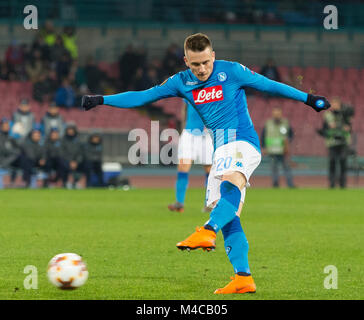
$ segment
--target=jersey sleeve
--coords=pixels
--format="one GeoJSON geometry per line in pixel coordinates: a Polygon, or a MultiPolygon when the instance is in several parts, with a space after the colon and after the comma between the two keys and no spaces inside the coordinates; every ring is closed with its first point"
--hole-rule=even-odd
{"type": "Polygon", "coordinates": [[[147,90],[139,91],[130,91],[112,95],[103,96],[104,100],[104,104],[120,108],[132,108],[142,106],[156,101],[164,98],[180,96],[178,88],[178,75],[174,75],[169,78],[159,85],[153,87],[147,90]]]}
{"type": "Polygon", "coordinates": [[[241,87],[250,87],[270,94],[284,97],[292,99],[306,103],[308,94],[295,88],[285,84],[272,80],[271,80],[264,76],[251,70],[245,66],[238,63],[234,63],[234,69],[237,80],[241,87]]]}

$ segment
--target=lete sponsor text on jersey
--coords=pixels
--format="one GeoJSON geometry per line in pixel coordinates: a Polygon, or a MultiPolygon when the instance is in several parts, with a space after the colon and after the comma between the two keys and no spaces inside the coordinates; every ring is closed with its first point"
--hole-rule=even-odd
{"type": "Polygon", "coordinates": [[[216,85],[218,86],[209,87],[201,89],[192,90],[194,101],[196,105],[218,101],[224,100],[222,86],[220,85],[216,85]]]}

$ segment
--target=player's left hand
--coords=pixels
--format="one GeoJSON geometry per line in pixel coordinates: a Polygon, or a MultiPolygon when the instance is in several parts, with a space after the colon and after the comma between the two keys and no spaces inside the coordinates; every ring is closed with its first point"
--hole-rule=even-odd
{"type": "Polygon", "coordinates": [[[323,110],[326,110],[331,107],[330,103],[329,102],[326,98],[322,96],[318,96],[310,94],[308,94],[307,101],[304,103],[312,107],[315,111],[319,112],[323,110]]]}
{"type": "Polygon", "coordinates": [[[98,105],[102,105],[104,101],[103,96],[101,95],[85,95],[82,97],[81,106],[85,111],[87,111],[97,106],[98,105]]]}

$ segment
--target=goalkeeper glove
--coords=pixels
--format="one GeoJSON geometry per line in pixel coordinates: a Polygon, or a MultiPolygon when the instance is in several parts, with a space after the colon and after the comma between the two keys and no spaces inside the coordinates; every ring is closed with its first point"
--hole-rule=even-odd
{"type": "Polygon", "coordinates": [[[102,105],[104,102],[103,96],[101,95],[86,95],[82,97],[81,106],[85,111],[87,111],[97,106],[98,105],[102,105]]]}
{"type": "Polygon", "coordinates": [[[305,104],[311,106],[315,111],[320,112],[320,111],[328,109],[331,106],[329,102],[325,97],[321,96],[317,96],[310,94],[308,94],[307,101],[306,100],[305,104]]]}

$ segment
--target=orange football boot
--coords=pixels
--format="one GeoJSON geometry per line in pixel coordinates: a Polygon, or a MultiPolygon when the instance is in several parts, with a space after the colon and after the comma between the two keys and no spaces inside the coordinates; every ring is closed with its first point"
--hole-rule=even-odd
{"type": "Polygon", "coordinates": [[[178,249],[185,250],[185,249],[189,251],[192,250],[196,249],[201,248],[204,250],[210,251],[215,249],[216,245],[216,234],[214,231],[208,230],[203,227],[197,227],[195,232],[186,239],[185,240],[180,242],[176,245],[178,249]]]}
{"type": "Polygon", "coordinates": [[[237,274],[235,274],[235,276],[230,278],[233,280],[229,283],[223,288],[220,288],[214,291],[215,294],[222,294],[243,293],[255,293],[256,291],[256,286],[252,277],[253,276],[241,276],[237,274]]]}

